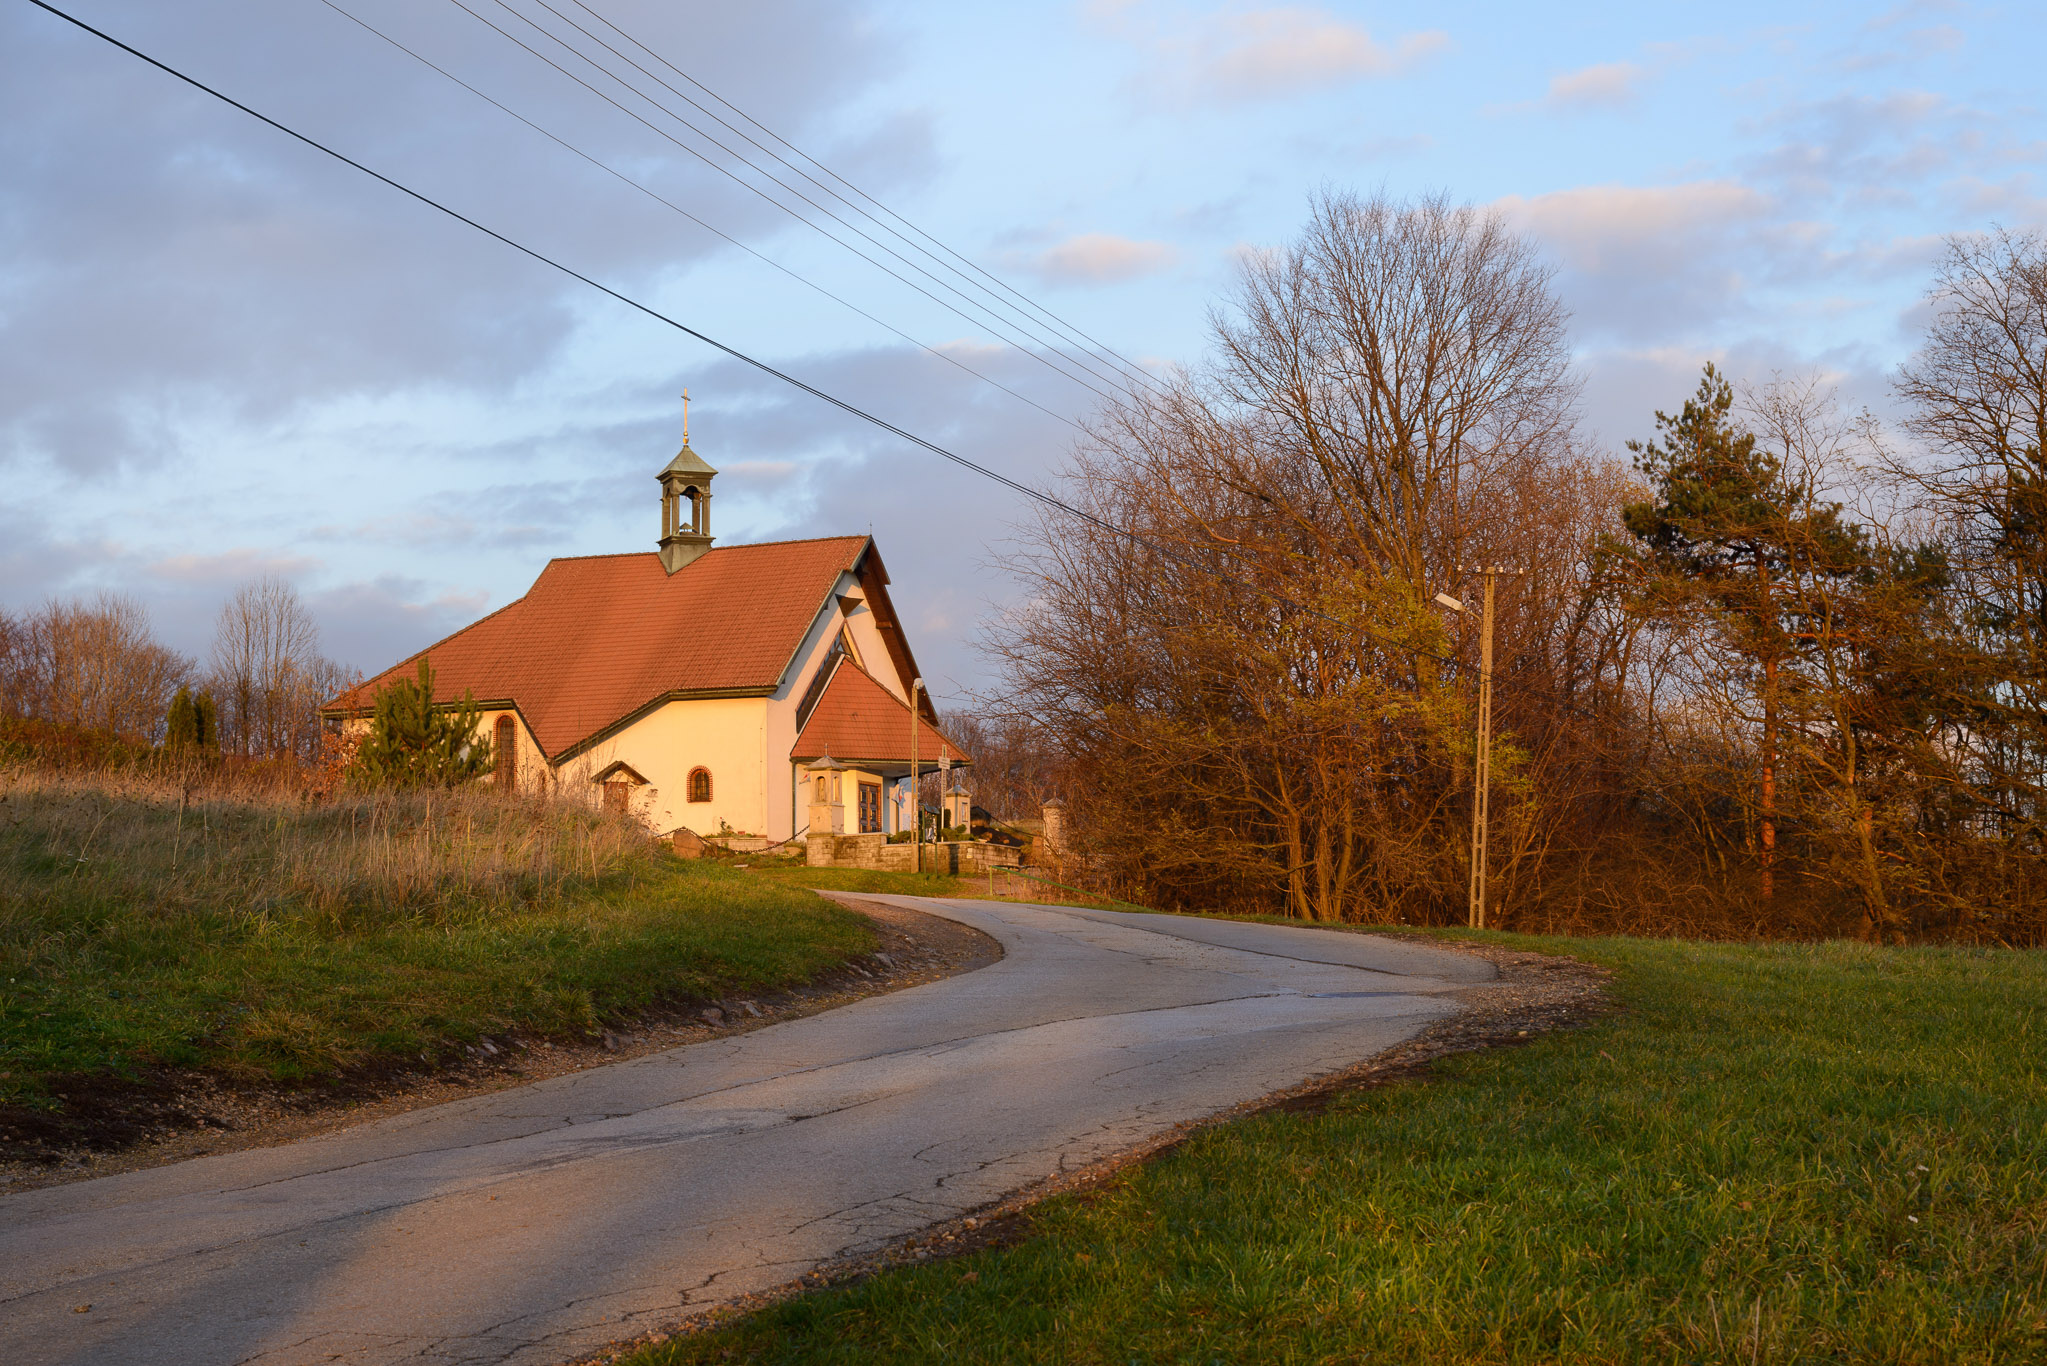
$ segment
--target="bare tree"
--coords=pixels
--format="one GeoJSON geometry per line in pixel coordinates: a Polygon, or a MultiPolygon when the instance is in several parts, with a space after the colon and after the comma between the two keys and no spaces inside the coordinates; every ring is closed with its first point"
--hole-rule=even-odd
{"type": "Polygon", "coordinates": [[[318,626],[292,586],[271,576],[242,585],[219,612],[211,653],[211,682],[221,708],[220,729],[223,751],[248,757],[311,756],[317,748],[317,706],[347,681],[338,666],[320,656],[318,626]]]}
{"type": "Polygon", "coordinates": [[[1294,246],[1246,260],[1231,311],[1213,318],[1221,356],[1213,388],[1242,437],[1216,445],[1220,475],[1242,474],[1242,485],[1288,522],[1300,539],[1424,601],[1484,544],[1504,483],[1569,444],[1577,386],[1570,370],[1564,311],[1551,290],[1552,272],[1498,216],[1436,198],[1407,203],[1327,193],[1315,201],[1308,226],[1294,246]],[[1282,450],[1303,476],[1273,485],[1257,456],[1282,450]],[[1239,452],[1254,457],[1250,467],[1237,470],[1239,452]]]}
{"type": "Polygon", "coordinates": [[[0,635],[0,666],[8,713],[145,741],[157,737],[170,696],[190,675],[193,661],[155,640],[143,608],[131,597],[103,592],[88,600],[52,601],[30,617],[7,620],[0,635]]]}
{"type": "Polygon", "coordinates": [[[950,713],[944,719],[944,732],[964,747],[971,759],[974,801],[998,820],[1036,819],[1044,803],[1058,793],[1059,770],[1053,750],[1048,747],[1047,738],[1031,717],[997,709],[950,713]]]}
{"type": "Polygon", "coordinates": [[[1931,450],[1929,465],[1894,464],[1894,472],[1917,489],[1947,529],[1956,603],[1952,621],[1960,645],[1945,705],[1958,723],[1952,741],[1968,750],[1983,821],[2038,876],[2047,863],[2047,237],[2001,232],[1951,239],[1928,298],[1935,312],[1924,346],[1898,376],[1896,391],[1910,407],[1909,427],[1931,450]]]}
{"type": "Polygon", "coordinates": [[[20,618],[0,609],[0,717],[17,719],[34,714],[39,703],[40,683],[37,674],[30,618],[20,618]]]}
{"type": "MultiPolygon", "coordinates": [[[[1012,707],[1037,718],[1068,757],[1075,828],[1107,831],[1097,864],[1165,899],[1242,901],[1313,918],[1436,914],[1456,900],[1464,881],[1461,805],[1470,755],[1460,699],[1469,674],[1429,600],[1475,558],[1513,553],[1506,526],[1570,452],[1573,391],[1561,318],[1543,266],[1497,219],[1433,199],[1409,205],[1326,194],[1296,245],[1249,261],[1229,312],[1216,315],[1217,364],[1173,383],[1169,393],[1108,408],[1068,468],[1067,497],[1087,518],[1056,514],[1026,530],[1013,564],[1036,591],[988,640],[1008,674],[1012,707]]],[[[1518,752],[1510,736],[1501,763],[1512,774],[1518,752]]]]}

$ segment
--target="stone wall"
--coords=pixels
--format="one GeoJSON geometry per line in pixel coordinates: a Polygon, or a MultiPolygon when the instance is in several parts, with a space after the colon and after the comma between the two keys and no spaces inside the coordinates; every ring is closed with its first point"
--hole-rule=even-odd
{"type": "MultiPolygon", "coordinates": [[[[884,833],[854,835],[812,835],[806,838],[806,861],[809,866],[862,868],[883,871],[913,872],[917,847],[909,843],[889,844],[884,833]]],[[[923,860],[925,871],[964,876],[985,873],[992,867],[1013,867],[1019,864],[1019,851],[1012,847],[972,842],[925,843],[923,860]]]]}

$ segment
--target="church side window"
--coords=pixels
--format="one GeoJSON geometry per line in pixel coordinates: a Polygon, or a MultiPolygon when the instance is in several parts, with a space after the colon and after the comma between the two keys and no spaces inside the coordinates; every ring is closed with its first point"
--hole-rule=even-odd
{"type": "Polygon", "coordinates": [[[712,780],[708,769],[699,766],[689,773],[687,783],[687,800],[691,802],[708,802],[712,800],[712,780]]]}
{"type": "Polygon", "coordinates": [[[493,753],[495,782],[500,789],[508,791],[515,787],[517,775],[516,724],[512,716],[507,714],[498,716],[494,726],[493,753]]]}

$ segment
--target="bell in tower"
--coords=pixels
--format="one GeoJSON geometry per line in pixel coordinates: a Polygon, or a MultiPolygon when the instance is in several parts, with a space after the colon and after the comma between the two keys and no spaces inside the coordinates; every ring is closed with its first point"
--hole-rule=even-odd
{"type": "Polygon", "coordinates": [[[710,530],[710,482],[717,472],[694,453],[688,443],[687,399],[685,394],[684,439],[682,448],[657,477],[661,486],[662,524],[659,552],[665,570],[671,574],[693,562],[711,548],[713,537],[710,530]]]}

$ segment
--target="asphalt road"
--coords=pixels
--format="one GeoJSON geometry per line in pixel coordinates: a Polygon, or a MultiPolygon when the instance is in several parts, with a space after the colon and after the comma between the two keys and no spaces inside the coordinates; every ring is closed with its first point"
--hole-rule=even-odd
{"type": "Polygon", "coordinates": [[[556,1363],[735,1296],[788,1282],[824,1260],[882,1244],[1198,1118],[1372,1056],[1455,1008],[1441,993],[1491,977],[1491,966],[1470,957],[1315,930],[971,901],[871,897],[953,918],[998,938],[1006,957],[978,971],[747,1033],[397,1116],[287,1146],[250,1150],[0,1198],[0,1358],[12,1366],[357,1363],[556,1363]]]}

